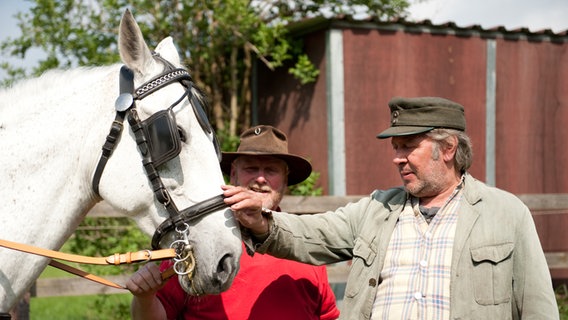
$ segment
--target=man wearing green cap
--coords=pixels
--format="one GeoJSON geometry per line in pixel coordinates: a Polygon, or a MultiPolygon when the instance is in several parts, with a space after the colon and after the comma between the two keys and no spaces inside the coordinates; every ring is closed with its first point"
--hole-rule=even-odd
{"type": "Polygon", "coordinates": [[[390,138],[394,151],[393,161],[404,185],[387,190],[376,190],[369,196],[331,212],[302,216],[264,210],[260,201],[253,193],[238,187],[224,186],[226,201],[242,225],[248,229],[257,252],[314,264],[328,264],[352,259],[352,266],[347,282],[340,319],[560,319],[548,268],[531,215],[527,207],[515,195],[486,185],[466,173],[472,162],[471,142],[465,131],[466,125],[463,107],[455,102],[436,97],[398,98],[390,100],[391,126],[377,136],[381,139],[390,138]]]}

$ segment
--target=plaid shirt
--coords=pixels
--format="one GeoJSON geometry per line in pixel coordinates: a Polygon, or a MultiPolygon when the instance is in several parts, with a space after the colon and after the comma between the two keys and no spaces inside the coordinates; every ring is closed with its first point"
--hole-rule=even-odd
{"type": "Polygon", "coordinates": [[[373,307],[371,319],[432,320],[449,319],[450,311],[450,275],[453,243],[458,217],[458,210],[462,194],[461,183],[445,204],[428,224],[419,210],[419,201],[415,198],[409,197],[401,214],[391,238],[386,255],[384,267],[381,273],[380,283],[373,307]]]}

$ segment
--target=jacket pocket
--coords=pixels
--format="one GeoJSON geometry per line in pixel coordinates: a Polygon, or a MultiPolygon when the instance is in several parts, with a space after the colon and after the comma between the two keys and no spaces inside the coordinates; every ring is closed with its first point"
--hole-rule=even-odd
{"type": "Polygon", "coordinates": [[[473,266],[473,271],[472,276],[474,295],[477,302],[482,305],[495,305],[509,302],[511,298],[512,288],[512,278],[513,270],[512,255],[514,248],[514,243],[502,243],[504,244],[489,245],[470,249],[473,266]]]}
{"type": "MultiPolygon", "coordinates": [[[[357,238],[354,243],[352,264],[349,273],[346,286],[345,297],[351,298],[357,295],[360,290],[364,289],[364,285],[368,282],[371,284],[374,281],[370,279],[365,280],[365,278],[369,278],[369,271],[373,268],[370,268],[377,254],[376,249],[371,246],[367,241],[361,238],[357,238]]],[[[375,279],[374,285],[378,285],[375,279]]]]}

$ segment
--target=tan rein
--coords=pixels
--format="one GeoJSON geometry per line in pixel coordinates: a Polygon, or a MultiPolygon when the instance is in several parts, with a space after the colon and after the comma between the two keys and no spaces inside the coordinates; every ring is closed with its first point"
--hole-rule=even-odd
{"type": "MultiPolygon", "coordinates": [[[[121,254],[117,253],[106,257],[90,257],[65,253],[41,248],[25,244],[18,243],[0,239],[0,246],[2,247],[49,258],[56,259],[83,264],[102,265],[115,265],[128,264],[140,262],[156,261],[168,259],[176,257],[176,253],[174,248],[155,250],[143,250],[136,252],[129,252],[121,254]]],[[[49,265],[92,281],[111,287],[121,289],[126,289],[125,287],[103,278],[54,260],[51,260],[49,265]]],[[[169,268],[162,273],[161,278],[165,280],[176,274],[173,268],[169,268]]]]}

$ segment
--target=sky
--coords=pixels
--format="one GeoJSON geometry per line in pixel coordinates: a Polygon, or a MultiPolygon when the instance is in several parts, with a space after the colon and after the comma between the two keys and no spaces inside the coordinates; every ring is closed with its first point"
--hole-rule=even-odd
{"type": "MultiPolygon", "coordinates": [[[[409,0],[412,4],[409,19],[416,21],[429,19],[435,24],[440,24],[452,21],[461,27],[467,27],[475,24],[480,25],[484,28],[490,28],[502,26],[510,30],[525,27],[534,32],[544,29],[550,29],[554,32],[568,31],[568,0],[409,0]]],[[[20,0],[0,0],[0,41],[10,38],[17,38],[20,34],[14,15],[20,11],[28,11],[31,2],[20,0]]],[[[19,66],[34,65],[36,60],[42,57],[41,52],[32,52],[24,61],[8,58],[0,54],[0,61],[6,61],[19,66]]],[[[6,75],[0,71],[0,80],[6,75]]]]}
{"type": "Polygon", "coordinates": [[[429,19],[435,24],[439,24],[447,22],[454,22],[461,27],[465,27],[477,24],[485,28],[491,28],[502,25],[508,29],[515,29],[525,27],[533,32],[545,29],[550,29],[556,33],[568,30],[568,0],[429,0],[425,1],[411,0],[414,4],[410,8],[411,17],[419,21],[429,19]]]}

